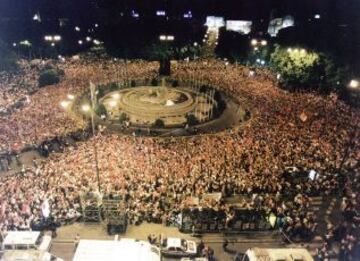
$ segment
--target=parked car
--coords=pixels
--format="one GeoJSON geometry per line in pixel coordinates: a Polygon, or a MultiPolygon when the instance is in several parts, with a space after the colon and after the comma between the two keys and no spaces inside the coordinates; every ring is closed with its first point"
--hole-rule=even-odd
{"type": "Polygon", "coordinates": [[[197,255],[197,247],[196,242],[178,238],[168,238],[163,240],[161,247],[161,251],[164,256],[168,256],[187,257],[193,257],[197,255]]]}

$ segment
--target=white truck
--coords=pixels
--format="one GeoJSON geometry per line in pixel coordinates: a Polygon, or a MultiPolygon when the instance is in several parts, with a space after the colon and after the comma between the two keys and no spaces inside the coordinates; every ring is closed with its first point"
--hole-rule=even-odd
{"type": "Polygon", "coordinates": [[[53,255],[48,252],[44,251],[31,249],[32,250],[7,250],[3,252],[0,258],[0,261],[64,261],[64,260],[53,255]]]}
{"type": "Polygon", "coordinates": [[[52,237],[49,235],[43,235],[39,232],[35,231],[8,231],[3,241],[2,246],[2,250],[29,250],[31,249],[43,251],[49,251],[51,244],[52,237]]]}
{"type": "Polygon", "coordinates": [[[247,250],[241,260],[244,261],[261,261],[265,260],[270,261],[314,261],[313,257],[310,254],[307,249],[301,248],[252,248],[247,250]]]}

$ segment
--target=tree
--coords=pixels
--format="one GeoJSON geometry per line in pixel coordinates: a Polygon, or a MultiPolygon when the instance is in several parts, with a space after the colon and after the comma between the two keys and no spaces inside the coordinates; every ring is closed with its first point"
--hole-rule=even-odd
{"type": "Polygon", "coordinates": [[[58,83],[60,81],[60,77],[58,71],[54,69],[49,69],[41,72],[38,81],[39,87],[41,87],[58,83]]]}
{"type": "Polygon", "coordinates": [[[189,126],[193,126],[199,124],[199,122],[197,118],[196,118],[194,114],[187,114],[186,117],[186,122],[189,126]]]}
{"type": "Polygon", "coordinates": [[[121,123],[121,124],[129,119],[127,114],[123,112],[122,112],[119,117],[119,123],[121,123]]]}
{"type": "Polygon", "coordinates": [[[107,111],[105,106],[103,104],[99,104],[96,109],[95,111],[97,115],[102,116],[100,115],[105,115],[105,116],[107,115],[107,111]]]}
{"type": "Polygon", "coordinates": [[[160,128],[164,128],[165,126],[164,121],[161,119],[156,119],[156,120],[153,125],[155,126],[153,127],[160,128]]]}
{"type": "Polygon", "coordinates": [[[291,90],[302,89],[308,90],[313,89],[324,92],[337,91],[343,83],[344,71],[335,66],[333,60],[328,56],[324,54],[299,48],[284,48],[276,45],[275,51],[271,55],[271,59],[270,61],[273,68],[279,76],[278,80],[281,87],[291,90]]]}
{"type": "Polygon", "coordinates": [[[3,42],[0,41],[0,71],[13,71],[17,69],[18,69],[17,62],[16,64],[17,58],[16,54],[8,49],[3,42]]]}

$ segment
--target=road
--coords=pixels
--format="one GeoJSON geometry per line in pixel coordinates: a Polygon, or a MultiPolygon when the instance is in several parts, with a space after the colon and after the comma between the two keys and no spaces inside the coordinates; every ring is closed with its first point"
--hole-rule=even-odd
{"type": "MultiPolygon", "coordinates": [[[[249,248],[256,247],[284,247],[284,246],[277,232],[255,232],[251,233],[245,233],[234,235],[224,235],[220,233],[216,234],[207,234],[202,236],[203,242],[214,250],[216,260],[223,261],[233,261],[237,251],[244,252],[249,248]],[[222,246],[225,238],[229,241],[228,250],[227,252],[223,251],[222,246]]],[[[107,235],[104,225],[87,225],[80,223],[76,223],[72,225],[61,227],[58,231],[58,235],[54,240],[50,252],[55,255],[62,258],[66,261],[71,261],[74,254],[74,239],[76,234],[79,233],[82,240],[83,239],[114,240],[114,236],[107,235]]],[[[179,237],[192,240],[199,242],[201,238],[195,238],[188,234],[182,234],[174,227],[166,227],[161,225],[145,223],[139,226],[129,226],[127,232],[124,234],[119,235],[119,238],[131,238],[143,240],[147,240],[147,236],[152,233],[161,234],[168,237],[179,237]]],[[[163,258],[164,261],[174,261],[180,259],[168,258],[163,258]]]]}

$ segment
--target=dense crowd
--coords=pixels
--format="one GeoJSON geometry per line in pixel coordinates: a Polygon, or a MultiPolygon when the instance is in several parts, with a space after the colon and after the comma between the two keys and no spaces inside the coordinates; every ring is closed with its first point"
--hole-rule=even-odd
{"type": "MultiPolygon", "coordinates": [[[[68,117],[68,113],[60,105],[61,101],[66,100],[68,95],[81,95],[84,91],[89,90],[89,81],[99,84],[105,82],[112,81],[132,75],[135,78],[139,76],[152,78],[156,72],[156,63],[149,63],[144,66],[142,61],[136,61],[128,63],[124,71],[124,62],[111,60],[95,60],[97,59],[85,60],[70,60],[56,65],[65,72],[65,76],[59,84],[40,89],[36,87],[38,75],[34,73],[40,70],[23,70],[18,77],[26,79],[29,78],[36,80],[33,88],[36,92],[32,95],[27,97],[27,101],[21,109],[15,110],[9,115],[0,116],[0,150],[12,151],[18,152],[27,147],[37,145],[43,141],[75,131],[84,127],[85,125],[81,118],[68,117]]],[[[25,90],[22,88],[13,88],[13,90],[19,98],[25,90]]],[[[17,85],[18,80],[10,85],[5,83],[3,88],[11,88],[7,86],[17,85]]],[[[3,103],[5,109],[6,103],[3,103]]]]}
{"type": "MultiPolygon", "coordinates": [[[[173,70],[174,79],[197,79],[215,86],[242,102],[248,103],[252,109],[252,120],[242,127],[229,129],[217,134],[167,138],[145,138],[102,133],[86,141],[67,147],[63,153],[50,154],[49,158],[20,173],[1,177],[0,195],[1,199],[1,216],[0,223],[4,229],[25,229],[42,220],[42,207],[45,201],[49,203],[52,217],[57,221],[62,222],[78,218],[81,212],[79,192],[97,191],[94,156],[94,147],[97,150],[102,194],[118,194],[126,203],[126,211],[130,222],[137,224],[144,220],[163,223],[177,215],[185,208],[190,207],[187,202],[190,197],[202,198],[209,193],[219,192],[225,197],[237,194],[250,195],[251,201],[242,202],[242,207],[248,209],[261,209],[278,217],[279,226],[289,235],[307,237],[316,230],[316,217],[308,209],[312,195],[330,196],[342,190],[340,170],[356,170],[359,158],[359,114],[337,98],[335,94],[323,97],[313,93],[289,93],[278,88],[267,74],[260,71],[249,77],[249,69],[214,60],[175,64],[173,70]],[[305,180],[296,184],[283,175],[290,166],[316,171],[318,178],[305,180]]],[[[77,95],[87,89],[89,80],[96,82],[117,80],[123,76],[123,63],[111,61],[77,62],[61,64],[65,72],[65,77],[61,83],[41,89],[30,97],[31,102],[0,122],[0,143],[4,149],[13,149],[16,143],[21,148],[28,144],[36,144],[40,141],[65,134],[69,131],[77,130],[84,125],[68,117],[58,105],[70,93],[77,95]]],[[[345,187],[343,208],[347,230],[339,239],[347,249],[351,241],[355,246],[359,241],[359,196],[350,178],[345,187]]],[[[137,77],[150,78],[156,74],[156,64],[139,61],[127,64],[127,74],[137,77]]],[[[232,210],[223,202],[205,201],[203,207],[225,210],[228,220],[232,219],[232,210]]]]}
{"type": "Polygon", "coordinates": [[[29,102],[29,95],[36,91],[37,87],[37,79],[38,71],[36,67],[32,67],[31,64],[24,60],[19,61],[19,66],[21,73],[17,72],[6,72],[4,71],[0,73],[0,114],[4,114],[9,113],[13,110],[18,108],[21,101],[29,102]]]}

